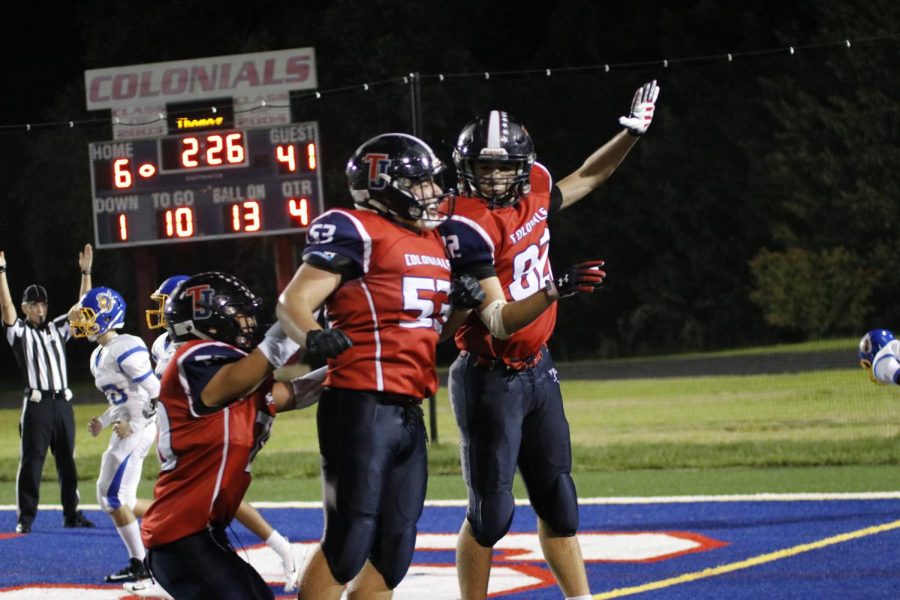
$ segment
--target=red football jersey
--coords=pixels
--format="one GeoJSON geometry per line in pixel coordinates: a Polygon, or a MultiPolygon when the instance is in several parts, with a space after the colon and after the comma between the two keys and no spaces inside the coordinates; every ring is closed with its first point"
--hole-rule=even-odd
{"type": "MultiPolygon", "coordinates": [[[[546,222],[551,212],[551,198],[552,180],[546,168],[536,162],[530,173],[531,190],[514,205],[489,209],[484,201],[478,198],[461,196],[457,198],[453,216],[440,227],[456,272],[478,264],[493,264],[495,270],[508,302],[522,300],[543,289],[552,276],[549,254],[550,232],[546,222]]],[[[474,311],[457,332],[455,339],[458,348],[481,355],[514,360],[526,359],[537,353],[550,337],[555,325],[557,307],[555,302],[532,322],[505,340],[494,338],[474,311]]]]}
{"type": "Polygon", "coordinates": [[[325,314],[330,326],[341,330],[351,338],[353,346],[328,362],[329,370],[325,385],[341,388],[384,392],[420,398],[428,397],[436,391],[435,349],[441,330],[449,312],[450,264],[437,231],[413,231],[370,211],[333,209],[320,216],[309,227],[304,256],[316,255],[317,259],[334,260],[336,255],[354,262],[363,276],[345,281],[325,302],[325,314]]]}
{"type": "Polygon", "coordinates": [[[203,530],[210,523],[225,525],[232,520],[251,481],[250,463],[268,438],[275,413],[275,405],[266,399],[273,383],[271,377],[249,396],[221,407],[210,408],[201,404],[200,393],[220,368],[245,356],[244,352],[227,344],[211,341],[193,341],[181,345],[172,358],[172,363],[163,375],[158,407],[159,427],[157,447],[162,469],[154,489],[155,500],[143,518],[141,527],[143,544],[149,549],[203,530]]]}

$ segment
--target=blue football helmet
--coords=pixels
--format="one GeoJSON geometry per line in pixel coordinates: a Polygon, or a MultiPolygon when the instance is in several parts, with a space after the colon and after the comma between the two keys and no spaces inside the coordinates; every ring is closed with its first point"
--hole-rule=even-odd
{"type": "Polygon", "coordinates": [[[118,292],[108,287],[96,287],[87,291],[69,314],[69,322],[74,338],[86,338],[94,343],[101,336],[109,331],[124,328],[124,322],[126,305],[124,300],[118,292]]]}
{"type": "Polygon", "coordinates": [[[858,354],[861,367],[869,371],[870,378],[875,378],[872,369],[875,357],[882,348],[895,339],[893,333],[886,329],[875,329],[866,333],[859,342],[859,350],[858,354]]]}
{"type": "Polygon", "coordinates": [[[150,296],[151,300],[156,303],[156,307],[145,311],[146,322],[149,329],[157,329],[164,328],[166,324],[164,310],[166,299],[172,295],[179,284],[189,278],[187,275],[173,275],[163,281],[157,289],[150,296]]]}

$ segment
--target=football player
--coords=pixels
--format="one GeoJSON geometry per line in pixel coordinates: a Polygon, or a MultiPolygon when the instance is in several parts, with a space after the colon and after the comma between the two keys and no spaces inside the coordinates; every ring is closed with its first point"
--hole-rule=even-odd
{"type": "Polygon", "coordinates": [[[156,438],[155,402],[159,394],[159,381],[154,375],[146,345],[139,337],[118,332],[124,325],[126,305],[120,294],[111,288],[97,287],[88,290],[69,312],[69,323],[75,338],[86,338],[97,345],[90,358],[90,369],[97,387],[107,398],[110,407],[101,415],[90,419],[87,430],[96,438],[106,426],[112,429],[108,446],[102,457],[97,486],[98,503],[111,517],[128,552],[129,562],[124,568],[105,577],[107,582],[127,582],[148,579],[143,562],[145,553],[135,512],[136,495],[144,460],[156,438]]]}
{"type": "Polygon", "coordinates": [[[859,342],[859,354],[860,364],[867,372],[871,380],[876,383],[900,385],[900,341],[896,340],[892,332],[885,329],[874,329],[865,334],[859,342]]]}
{"type": "Polygon", "coordinates": [[[538,532],[544,555],[566,598],[589,598],[589,588],[577,536],[579,506],[572,476],[569,427],[564,413],[557,372],[546,346],[555,325],[557,299],[580,292],[592,292],[603,283],[602,260],[577,264],[555,279],[549,261],[550,232],[546,221],[556,212],[568,207],[602,184],[613,172],[651,123],[659,89],[655,81],[643,85],[634,95],[630,114],[620,119],[624,129],[586,159],[578,169],[554,185],[547,169],[536,162],[533,140],[525,127],[504,111],[494,110],[464,126],[453,151],[460,189],[453,217],[441,226],[455,275],[469,275],[480,281],[487,297],[455,334],[460,354],[450,369],[449,391],[461,437],[461,459],[470,502],[457,544],[457,570],[463,599],[486,598],[493,547],[510,528],[514,511],[513,478],[517,465],[538,518],[538,532]]]}
{"type": "Polygon", "coordinates": [[[333,209],[319,216],[309,227],[301,266],[278,300],[277,312],[286,332],[310,352],[328,360],[328,375],[316,417],[322,462],[325,529],[322,540],[305,564],[299,590],[304,600],[338,599],[350,581],[349,597],[369,597],[394,589],[407,573],[414,551],[418,520],[424,504],[427,476],[426,437],[421,402],[436,391],[435,347],[452,304],[466,309],[480,304],[483,294],[473,279],[474,289],[457,283],[451,290],[451,268],[436,228],[453,207],[436,178],[445,167],[425,142],[407,134],[393,133],[376,136],[359,146],[345,168],[355,209],[333,209]],[[323,305],[329,328],[323,330],[314,314],[323,305]]]}
{"type": "MultiPolygon", "coordinates": [[[[259,512],[247,502],[242,501],[235,515],[235,519],[260,538],[270,548],[278,554],[281,560],[285,579],[284,593],[288,593],[296,591],[299,574],[298,563],[289,540],[271,526],[259,512]]],[[[164,309],[166,300],[172,295],[179,284],[189,278],[185,275],[173,275],[164,280],[151,295],[151,300],[155,303],[155,307],[145,311],[146,321],[149,329],[164,329],[166,325],[164,309]]],[[[178,346],[164,330],[152,343],[151,352],[158,378],[162,379],[165,368],[178,346]]]]}
{"type": "Polygon", "coordinates": [[[314,372],[290,382],[273,382],[272,371],[292,359],[299,347],[274,326],[263,336],[263,326],[257,321],[263,301],[236,277],[220,272],[198,274],[183,281],[164,305],[165,326],[177,349],[162,377],[159,401],[159,437],[157,447],[163,465],[154,490],[155,499],[143,519],[142,536],[147,549],[147,565],[158,582],[175,598],[253,599],[274,597],[272,591],[256,571],[236,554],[224,530],[237,512],[251,479],[250,464],[267,439],[276,413],[310,405],[318,399],[324,372],[314,372]]]}

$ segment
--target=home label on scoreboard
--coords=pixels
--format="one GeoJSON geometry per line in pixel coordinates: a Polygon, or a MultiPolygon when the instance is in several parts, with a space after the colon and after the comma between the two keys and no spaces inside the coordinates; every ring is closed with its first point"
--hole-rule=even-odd
{"type": "Polygon", "coordinates": [[[324,203],[319,162],[318,123],[305,122],[263,128],[192,131],[162,138],[91,143],[89,147],[96,248],[105,248],[278,234],[304,231],[310,222],[322,212],[324,203]]]}

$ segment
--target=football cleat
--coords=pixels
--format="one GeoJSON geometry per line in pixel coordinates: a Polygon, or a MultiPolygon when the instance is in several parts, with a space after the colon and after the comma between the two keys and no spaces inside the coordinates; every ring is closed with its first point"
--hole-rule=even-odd
{"type": "Polygon", "coordinates": [[[167,600],[174,600],[172,596],[157,582],[151,578],[149,578],[123,584],[123,589],[128,592],[136,596],[141,597],[159,598],[167,600]]]}
{"type": "Polygon", "coordinates": [[[94,528],[95,524],[84,516],[84,514],[79,510],[71,517],[64,519],[64,528],[94,528]]]}
{"type": "Polygon", "coordinates": [[[128,564],[121,570],[106,576],[105,581],[111,583],[115,583],[134,582],[140,580],[149,579],[149,574],[142,561],[136,558],[130,558],[128,564]]]}

